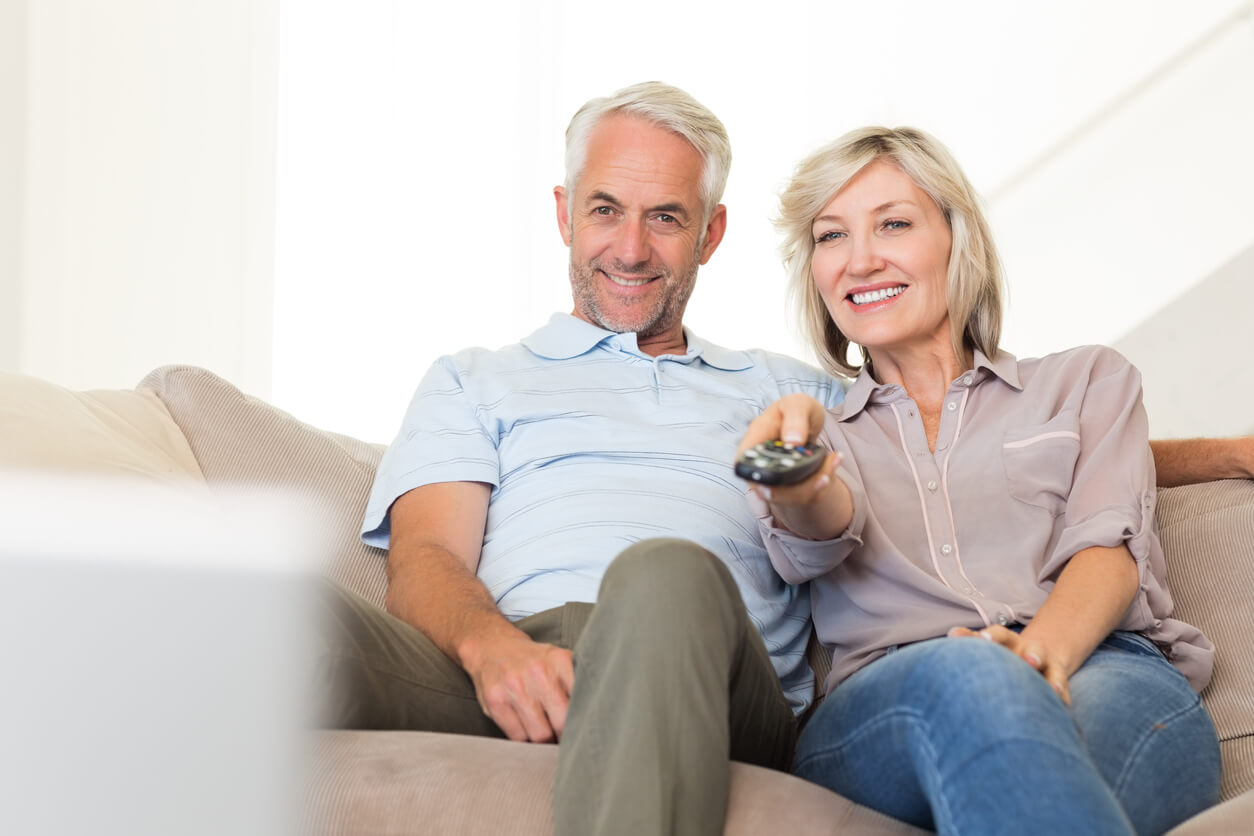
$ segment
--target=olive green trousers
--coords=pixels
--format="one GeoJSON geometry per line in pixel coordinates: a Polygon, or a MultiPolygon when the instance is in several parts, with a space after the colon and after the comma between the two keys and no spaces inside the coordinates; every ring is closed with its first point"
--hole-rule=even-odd
{"type": "MultiPolygon", "coordinates": [[[[623,552],[606,571],[596,604],[572,603],[520,620],[516,625],[534,639],[574,650],[575,678],[553,789],[554,831],[558,834],[721,834],[727,805],[730,759],[783,770],[789,768],[797,728],[761,638],[748,617],[733,578],[719,559],[696,545],[677,539],[644,540],[623,552]]],[[[410,729],[503,737],[502,731],[481,711],[470,677],[419,631],[336,586],[328,585],[328,610],[321,623],[326,641],[322,670],[328,684],[328,726],[339,728],[410,729]]]]}

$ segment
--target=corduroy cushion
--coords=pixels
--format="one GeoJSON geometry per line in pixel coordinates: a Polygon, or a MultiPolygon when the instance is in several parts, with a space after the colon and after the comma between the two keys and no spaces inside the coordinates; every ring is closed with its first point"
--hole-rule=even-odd
{"type": "Polygon", "coordinates": [[[1202,696],[1219,734],[1223,764],[1222,798],[1229,799],[1254,787],[1254,605],[1254,481],[1228,480],[1160,491],[1157,520],[1167,561],[1169,586],[1176,604],[1175,616],[1201,629],[1216,646],[1215,675],[1202,696]]]}
{"type": "Polygon", "coordinates": [[[182,433],[160,400],[150,391],[104,391],[75,392],[37,378],[0,372],[0,470],[31,469],[128,477],[183,486],[201,481],[201,471],[182,433]]]}
{"type": "Polygon", "coordinates": [[[385,447],[314,428],[259,399],[246,395],[227,381],[208,371],[194,366],[163,366],[146,375],[139,387],[154,389],[183,433],[207,482],[281,488],[303,496],[328,532],[330,561],[323,571],[331,579],[382,608],[386,589],[385,551],[364,546],[358,535],[374,474],[385,447]]]}

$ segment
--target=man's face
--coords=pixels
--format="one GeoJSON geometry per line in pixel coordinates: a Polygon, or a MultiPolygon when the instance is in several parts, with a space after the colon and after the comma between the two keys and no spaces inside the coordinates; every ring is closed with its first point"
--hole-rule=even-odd
{"type": "Polygon", "coordinates": [[[590,138],[585,165],[570,196],[562,186],[555,189],[559,227],[570,250],[570,273],[576,316],[611,331],[682,340],[682,317],[700,265],[705,263],[718,245],[725,227],[725,211],[721,205],[706,224],[698,187],[704,166],[700,154],[684,138],[636,117],[612,114],[597,125],[590,138]]]}

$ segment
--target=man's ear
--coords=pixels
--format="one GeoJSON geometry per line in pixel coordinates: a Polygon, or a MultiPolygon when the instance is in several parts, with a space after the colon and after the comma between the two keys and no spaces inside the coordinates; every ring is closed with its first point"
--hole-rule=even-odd
{"type": "Polygon", "coordinates": [[[553,191],[555,199],[557,220],[562,239],[566,246],[571,246],[571,229],[567,190],[562,186],[556,186],[553,191]]]}
{"type": "Polygon", "coordinates": [[[713,212],[705,230],[705,237],[701,249],[700,264],[705,265],[721,242],[726,231],[727,219],[726,207],[720,203],[713,212]]]}

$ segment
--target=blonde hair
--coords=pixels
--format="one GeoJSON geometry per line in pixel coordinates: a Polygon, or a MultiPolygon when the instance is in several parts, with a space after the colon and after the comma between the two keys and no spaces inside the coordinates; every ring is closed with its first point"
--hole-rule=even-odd
{"type": "Polygon", "coordinates": [[[947,301],[955,356],[964,358],[968,348],[977,348],[990,358],[996,355],[1001,327],[1003,286],[1001,265],[976,193],[949,151],[934,137],[914,128],[865,127],[846,134],[802,160],[782,193],[776,227],[785,236],[780,248],[789,281],[789,292],[803,330],[825,368],[835,374],[856,375],[870,361],[864,348],[860,365],[848,361],[849,339],[839,330],[816,287],[810,263],[815,250],[812,222],[844,186],[864,167],[881,158],[893,163],[935,201],[949,225],[952,240],[947,273],[947,301]]]}
{"type": "Polygon", "coordinates": [[[713,113],[683,90],[661,82],[651,81],[636,84],[619,90],[607,97],[591,99],[573,115],[566,132],[565,187],[569,195],[573,195],[577,181],[584,168],[591,134],[602,119],[610,115],[622,113],[636,116],[682,137],[698,151],[704,161],[699,193],[703,204],[704,220],[708,221],[723,195],[731,163],[731,146],[725,127],[713,113]]]}

